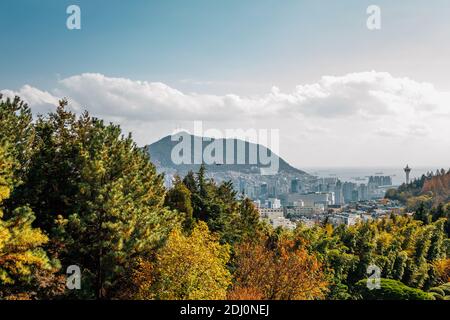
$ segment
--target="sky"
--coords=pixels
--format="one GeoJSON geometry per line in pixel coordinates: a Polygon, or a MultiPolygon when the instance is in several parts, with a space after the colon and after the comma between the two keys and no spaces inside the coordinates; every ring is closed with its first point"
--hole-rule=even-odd
{"type": "Polygon", "coordinates": [[[203,127],[223,131],[230,129],[280,130],[279,154],[296,167],[405,166],[450,166],[450,1],[400,0],[396,1],[272,0],[132,0],[128,1],[110,0],[67,1],[63,0],[3,0],[0,15],[0,35],[3,45],[0,55],[0,91],[5,96],[19,95],[30,104],[35,114],[52,111],[59,98],[67,97],[75,113],[87,110],[93,115],[120,124],[125,132],[131,131],[139,145],[149,144],[179,128],[192,131],[194,121],[203,121],[203,127]],[[81,30],[68,30],[66,7],[74,4],[81,8],[81,30]],[[381,10],[381,30],[369,30],[366,25],[368,5],[377,5],[381,10]]]}

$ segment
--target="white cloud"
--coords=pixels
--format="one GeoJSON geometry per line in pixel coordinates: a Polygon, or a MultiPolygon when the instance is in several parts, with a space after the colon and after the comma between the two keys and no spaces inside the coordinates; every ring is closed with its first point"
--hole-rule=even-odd
{"type": "Polygon", "coordinates": [[[31,106],[36,114],[42,113],[46,113],[52,110],[54,106],[58,104],[58,98],[46,91],[41,90],[30,86],[31,85],[25,85],[17,91],[7,90],[2,90],[0,91],[5,97],[14,98],[15,96],[19,96],[31,106]]]}
{"type": "MultiPolygon", "coordinates": [[[[305,148],[308,142],[317,145],[325,144],[330,149],[329,141],[333,140],[336,145],[354,142],[361,148],[370,141],[371,147],[375,149],[379,140],[381,149],[383,144],[391,143],[390,149],[394,150],[401,139],[427,137],[437,145],[450,144],[450,129],[445,120],[450,116],[450,93],[438,91],[432,84],[419,82],[406,78],[395,77],[387,72],[368,72],[352,73],[341,76],[324,76],[316,83],[298,85],[292,92],[283,92],[275,86],[268,93],[255,96],[242,96],[235,94],[219,95],[183,92],[163,83],[140,81],[123,78],[112,78],[98,73],[88,73],[77,75],[60,80],[53,90],[48,92],[26,85],[16,92],[9,90],[0,91],[8,96],[19,95],[24,99],[36,110],[44,112],[60,98],[67,97],[77,112],[87,109],[93,115],[120,123],[127,130],[133,131],[140,142],[150,142],[156,135],[149,133],[149,127],[158,128],[159,136],[171,132],[176,124],[185,124],[189,121],[195,120],[212,121],[220,126],[227,122],[229,128],[249,125],[263,127],[277,127],[285,131],[291,142],[301,138],[305,148]]],[[[294,152],[289,145],[289,152],[294,152]]]]}
{"type": "MultiPolygon", "coordinates": [[[[53,104],[61,97],[68,97],[77,108],[82,106],[94,113],[123,119],[146,121],[173,120],[192,120],[196,119],[213,120],[239,119],[243,117],[252,117],[283,116],[293,114],[322,118],[350,117],[361,116],[367,118],[389,115],[403,115],[412,113],[449,112],[441,109],[442,97],[447,94],[439,92],[430,83],[421,83],[405,78],[394,78],[389,73],[371,72],[353,73],[338,77],[332,76],[324,76],[316,83],[297,86],[291,93],[284,93],[274,86],[269,93],[258,96],[246,97],[233,94],[217,95],[194,93],[185,93],[159,82],[134,81],[126,78],[111,78],[97,73],[87,73],[63,79],[53,91],[53,95],[48,92],[26,85],[13,94],[19,94],[32,105],[53,104]]],[[[3,91],[12,94],[9,90],[3,91]]]]}

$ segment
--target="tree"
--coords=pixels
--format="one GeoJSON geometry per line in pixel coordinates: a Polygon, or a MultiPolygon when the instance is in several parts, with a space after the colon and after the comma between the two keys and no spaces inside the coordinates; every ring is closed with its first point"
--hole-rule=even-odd
{"type": "Polygon", "coordinates": [[[450,300],[450,283],[445,283],[441,285],[440,286],[431,288],[429,291],[429,293],[433,295],[433,297],[437,300],[450,300]]]}
{"type": "Polygon", "coordinates": [[[317,226],[310,228],[299,225],[294,232],[294,241],[306,247],[308,251],[316,256],[323,265],[323,269],[329,283],[326,299],[339,300],[343,300],[350,299],[349,286],[348,275],[355,270],[359,262],[359,258],[355,254],[348,252],[348,248],[343,244],[342,239],[347,231],[345,226],[343,225],[333,229],[329,223],[324,226],[317,226]]]}
{"type": "Polygon", "coordinates": [[[13,177],[15,180],[13,185],[16,186],[21,183],[21,181],[28,167],[33,150],[31,146],[34,139],[34,127],[32,122],[33,120],[31,111],[27,104],[22,101],[19,97],[3,99],[1,92],[0,94],[0,142],[9,144],[9,152],[13,167],[13,177]]]}
{"type": "Polygon", "coordinates": [[[399,281],[389,279],[385,279],[381,278],[380,283],[381,289],[374,289],[370,290],[367,286],[367,279],[363,279],[356,284],[356,291],[359,297],[363,299],[372,300],[434,300],[432,295],[421,290],[409,287],[399,281]]]}
{"type": "Polygon", "coordinates": [[[244,198],[240,203],[239,209],[240,215],[240,227],[242,234],[242,240],[259,239],[262,235],[262,227],[260,221],[260,215],[258,211],[255,207],[252,201],[248,198],[244,198]]]}
{"type": "Polygon", "coordinates": [[[446,258],[444,259],[438,260],[434,262],[434,266],[438,275],[438,281],[441,283],[449,283],[450,281],[450,258],[446,258]]]}
{"type": "Polygon", "coordinates": [[[219,244],[217,237],[209,232],[206,223],[200,221],[194,228],[190,236],[186,236],[180,228],[175,228],[171,233],[166,244],[159,252],[155,268],[155,283],[154,287],[156,299],[185,300],[183,299],[196,300],[205,300],[226,299],[226,291],[231,282],[231,275],[226,266],[230,256],[230,249],[228,244],[223,245],[219,244]]]}
{"type": "MultiPolygon", "coordinates": [[[[8,214],[10,218],[4,221],[4,211],[0,208],[0,299],[27,299],[45,297],[50,293],[59,294],[65,289],[61,285],[62,279],[53,274],[58,270],[58,265],[57,261],[52,261],[42,247],[48,242],[48,238],[41,230],[31,227],[35,218],[31,210],[26,207],[17,208],[8,214]],[[48,283],[49,279],[55,281],[52,283],[48,283]]],[[[7,154],[4,147],[0,145],[0,205],[10,196],[11,188],[14,180],[13,175],[14,169],[12,157],[7,154]]]]}
{"type": "Polygon", "coordinates": [[[33,144],[35,152],[23,186],[15,193],[16,201],[25,201],[30,204],[36,215],[36,224],[45,230],[51,237],[51,249],[58,253],[63,265],[77,265],[83,270],[82,287],[76,294],[84,298],[114,298],[121,280],[122,273],[131,267],[134,260],[147,255],[161,245],[176,221],[173,213],[164,208],[164,189],[162,176],[158,175],[146,152],[137,147],[130,136],[126,137],[122,135],[120,127],[111,124],[107,126],[100,120],[91,117],[86,113],[78,118],[66,109],[67,102],[62,101],[55,113],[50,114],[48,118],[39,118],[36,124],[36,138],[33,144]]]}
{"type": "Polygon", "coordinates": [[[273,248],[268,247],[269,243],[259,243],[245,242],[237,246],[236,253],[236,263],[235,282],[229,295],[234,298],[242,296],[246,298],[250,292],[254,298],[259,298],[271,300],[306,300],[319,299],[325,296],[327,289],[327,282],[320,263],[315,256],[311,255],[303,248],[297,247],[294,242],[284,239],[279,239],[273,248]]]}
{"type": "Polygon", "coordinates": [[[184,221],[184,228],[187,230],[191,230],[194,224],[193,211],[191,199],[191,192],[181,180],[179,176],[176,176],[174,180],[174,185],[166,194],[165,201],[165,205],[169,207],[171,210],[175,210],[183,215],[184,221]]]}
{"type": "Polygon", "coordinates": [[[264,298],[263,293],[257,289],[256,288],[240,287],[234,287],[228,294],[227,299],[230,300],[263,300],[264,298]]]}
{"type": "MultiPolygon", "coordinates": [[[[260,229],[259,214],[249,199],[245,199],[240,202],[237,198],[237,194],[231,182],[227,181],[218,184],[212,179],[207,179],[205,166],[201,165],[199,172],[195,175],[191,171],[183,178],[183,183],[190,192],[194,219],[206,222],[210,230],[219,234],[221,243],[228,243],[232,245],[242,240],[242,237],[246,237],[260,229]]],[[[179,192],[180,187],[175,184],[173,192],[179,192]]]]}
{"type": "Polygon", "coordinates": [[[425,224],[427,224],[431,222],[431,216],[428,212],[425,206],[424,202],[422,202],[420,201],[417,209],[415,210],[414,215],[414,219],[421,221],[425,224]]]}

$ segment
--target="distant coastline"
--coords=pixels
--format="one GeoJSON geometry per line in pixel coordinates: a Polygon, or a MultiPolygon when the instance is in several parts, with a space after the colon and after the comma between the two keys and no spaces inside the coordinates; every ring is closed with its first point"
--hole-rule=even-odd
{"type": "MultiPolygon", "coordinates": [[[[383,176],[391,176],[394,185],[399,185],[405,182],[405,175],[402,167],[385,167],[381,166],[379,167],[328,167],[330,168],[322,167],[302,167],[303,170],[312,175],[317,176],[322,178],[333,177],[339,178],[342,181],[346,181],[360,183],[367,183],[368,177],[380,175],[383,176]]],[[[411,175],[411,179],[418,178],[430,171],[435,172],[443,167],[435,167],[431,166],[429,167],[412,167],[411,175]]],[[[446,166],[444,169],[448,169],[446,166]]]]}

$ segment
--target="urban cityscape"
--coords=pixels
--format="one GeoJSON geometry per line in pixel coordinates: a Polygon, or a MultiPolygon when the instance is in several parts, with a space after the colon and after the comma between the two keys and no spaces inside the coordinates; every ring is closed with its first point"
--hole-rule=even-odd
{"type": "MultiPolygon", "coordinates": [[[[269,184],[265,183],[258,186],[248,185],[242,180],[239,184],[239,192],[251,198],[258,209],[262,218],[267,220],[275,227],[279,226],[294,229],[299,222],[307,226],[324,223],[329,223],[335,226],[342,224],[349,226],[353,225],[360,221],[365,221],[385,217],[393,213],[400,213],[402,207],[398,201],[384,199],[384,195],[388,189],[396,188],[390,176],[382,176],[377,175],[368,177],[367,183],[342,182],[338,177],[322,178],[315,177],[302,180],[296,178],[290,181],[290,185],[279,183],[269,184]]],[[[407,166],[405,170],[405,182],[409,182],[409,173],[411,169],[407,166]]]]}

